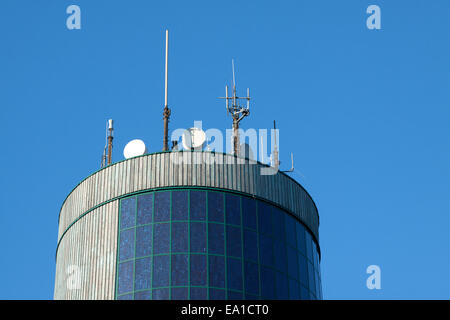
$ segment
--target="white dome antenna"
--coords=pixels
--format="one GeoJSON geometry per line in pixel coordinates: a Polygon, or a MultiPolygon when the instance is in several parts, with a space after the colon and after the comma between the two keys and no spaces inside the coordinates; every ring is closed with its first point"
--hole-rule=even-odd
{"type": "Polygon", "coordinates": [[[139,139],[135,139],[128,142],[123,151],[123,156],[127,159],[134,157],[143,155],[147,153],[147,149],[144,142],[139,139]]]}
{"type": "Polygon", "coordinates": [[[182,140],[183,148],[186,150],[201,150],[203,147],[206,141],[206,133],[202,130],[198,128],[194,127],[191,128],[186,130],[185,131],[182,136],[182,140]]]}

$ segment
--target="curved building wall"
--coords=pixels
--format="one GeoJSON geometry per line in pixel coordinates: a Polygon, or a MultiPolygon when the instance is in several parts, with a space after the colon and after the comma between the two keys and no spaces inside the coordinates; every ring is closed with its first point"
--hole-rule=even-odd
{"type": "Polygon", "coordinates": [[[119,252],[116,293],[116,299],[253,299],[321,299],[319,257],[317,246],[310,233],[298,220],[283,210],[267,203],[244,195],[204,189],[179,189],[171,191],[161,191],[144,193],[121,199],[120,212],[119,252]]]}
{"type": "Polygon", "coordinates": [[[60,300],[95,299],[99,300],[114,299],[114,292],[116,268],[117,236],[117,224],[119,208],[119,201],[112,201],[91,211],[73,224],[58,244],[54,298],[60,300]]]}
{"type": "MultiPolygon", "coordinates": [[[[273,175],[261,174],[262,170],[268,170],[267,166],[250,160],[235,157],[231,155],[206,152],[164,152],[141,156],[116,163],[96,172],[82,181],[68,196],[64,202],[60,211],[56,266],[55,299],[112,299],[116,297],[116,264],[109,261],[116,262],[118,247],[119,214],[119,204],[126,198],[142,193],[175,188],[201,188],[224,193],[237,193],[242,198],[251,198],[254,202],[267,204],[284,212],[288,219],[296,219],[304,228],[307,235],[313,239],[313,243],[318,243],[318,235],[319,219],[316,206],[310,196],[297,182],[286,175],[279,172],[273,175]],[[73,283],[75,275],[80,275],[81,288],[74,289],[73,283]]],[[[312,297],[321,297],[318,293],[313,293],[312,297]]],[[[227,289],[226,294],[235,292],[227,289]]],[[[208,221],[208,229],[213,222],[208,221]]],[[[246,266],[244,257],[242,265],[246,266]]],[[[227,223],[223,222],[224,226],[228,227],[227,223]]],[[[307,289],[313,286],[308,284],[307,289]]],[[[318,245],[316,251],[320,252],[318,245]]]]}

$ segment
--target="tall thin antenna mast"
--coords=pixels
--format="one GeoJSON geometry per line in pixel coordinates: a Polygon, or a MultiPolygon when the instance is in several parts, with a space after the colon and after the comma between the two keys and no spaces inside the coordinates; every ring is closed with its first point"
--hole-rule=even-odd
{"type": "Polygon", "coordinates": [[[107,164],[110,165],[112,161],[112,150],[113,132],[113,121],[114,120],[110,119],[108,121],[108,153],[107,164]]]}
{"type": "Polygon", "coordinates": [[[106,130],[106,142],[102,156],[101,167],[102,168],[106,166],[107,165],[111,164],[112,160],[112,150],[113,130],[113,120],[109,119],[107,123],[106,130]]]}
{"type": "Polygon", "coordinates": [[[166,38],[165,59],[165,105],[163,113],[164,125],[163,149],[163,151],[168,151],[168,124],[171,112],[169,108],[168,107],[168,44],[169,37],[168,32],[168,30],[166,30],[166,38]]]}
{"type": "Polygon", "coordinates": [[[276,127],[276,122],[274,119],[274,141],[273,158],[273,164],[272,164],[275,168],[279,168],[279,156],[277,144],[277,139],[276,132],[277,134],[276,127]]]}
{"type": "Polygon", "coordinates": [[[239,152],[239,122],[245,117],[249,115],[249,103],[250,99],[249,90],[247,87],[247,97],[238,97],[236,93],[235,72],[234,64],[234,60],[232,59],[233,86],[232,91],[232,95],[230,98],[228,95],[228,86],[225,87],[226,95],[225,97],[219,97],[222,99],[226,99],[226,104],[227,112],[232,116],[233,122],[233,153],[238,156],[239,152]],[[239,100],[247,100],[246,106],[239,105],[239,100]],[[229,105],[231,100],[231,106],[229,105]]]}

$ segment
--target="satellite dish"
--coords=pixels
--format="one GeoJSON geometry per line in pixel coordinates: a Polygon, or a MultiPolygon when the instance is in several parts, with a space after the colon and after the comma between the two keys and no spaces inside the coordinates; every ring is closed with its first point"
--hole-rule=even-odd
{"type": "Polygon", "coordinates": [[[194,127],[189,129],[188,129],[183,133],[182,138],[182,142],[184,149],[188,150],[195,149],[202,149],[206,141],[206,135],[204,131],[198,128],[194,127]]]}
{"type": "Polygon", "coordinates": [[[240,145],[239,152],[239,156],[243,158],[246,158],[251,160],[255,160],[253,151],[249,144],[245,143],[244,143],[240,145]]]}
{"type": "Polygon", "coordinates": [[[147,149],[144,142],[142,140],[138,139],[134,139],[127,143],[127,144],[124,149],[123,153],[125,158],[127,159],[138,156],[143,155],[147,153],[147,149]]]}

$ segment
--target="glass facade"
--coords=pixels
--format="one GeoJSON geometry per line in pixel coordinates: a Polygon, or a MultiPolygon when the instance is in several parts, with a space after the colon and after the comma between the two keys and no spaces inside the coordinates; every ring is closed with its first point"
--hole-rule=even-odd
{"type": "Polygon", "coordinates": [[[121,199],[120,210],[116,283],[116,299],[209,299],[213,300],[226,299],[232,300],[247,299],[322,299],[318,246],[308,230],[298,220],[279,208],[262,201],[238,194],[219,191],[196,189],[174,189],[170,191],[159,191],[144,193],[121,199]]]}

